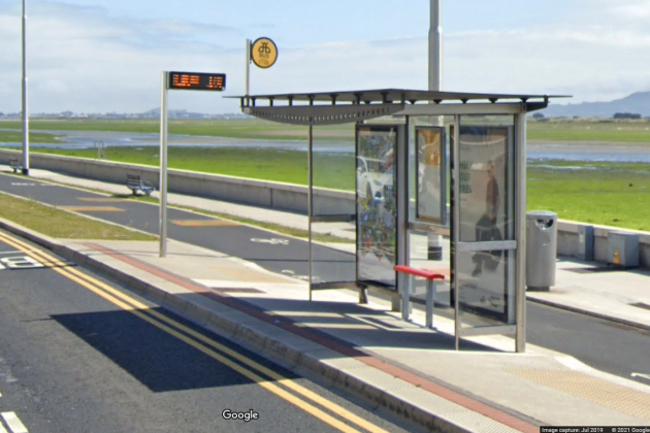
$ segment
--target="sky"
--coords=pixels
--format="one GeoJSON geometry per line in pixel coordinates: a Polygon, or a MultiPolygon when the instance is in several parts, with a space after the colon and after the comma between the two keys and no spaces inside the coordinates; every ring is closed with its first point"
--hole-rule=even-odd
{"type": "MultiPolygon", "coordinates": [[[[30,113],[73,111],[77,113],[141,112],[160,107],[161,72],[165,70],[226,73],[226,90],[222,93],[170,91],[169,108],[208,113],[239,112],[238,101],[222,97],[244,94],[245,40],[268,37],[274,40],[280,51],[276,65],[266,70],[251,65],[251,94],[259,94],[389,88],[427,89],[429,0],[329,0],[325,1],[267,0],[226,1],[220,0],[27,0],[27,45],[30,113]]],[[[560,103],[613,100],[650,87],[650,0],[442,0],[443,54],[443,91],[573,95],[560,103]]],[[[21,111],[21,0],[0,0],[0,112],[8,113],[21,111]]]]}

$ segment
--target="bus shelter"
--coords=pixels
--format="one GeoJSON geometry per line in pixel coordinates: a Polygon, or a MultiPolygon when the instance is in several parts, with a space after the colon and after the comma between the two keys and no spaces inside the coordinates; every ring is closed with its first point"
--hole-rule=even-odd
{"type": "Polygon", "coordinates": [[[526,113],[547,107],[550,95],[483,94],[393,89],[337,92],[240,96],[242,112],[262,119],[307,127],[308,141],[309,291],[311,300],[313,291],[340,288],[357,288],[363,303],[367,290],[379,290],[392,296],[394,311],[401,307],[400,297],[412,292],[417,300],[419,289],[405,290],[410,280],[393,269],[398,264],[441,273],[449,277],[438,287],[435,302],[454,309],[456,349],[462,337],[492,334],[510,334],[515,336],[515,351],[525,351],[526,153],[526,113]],[[314,127],[355,123],[355,144],[338,144],[319,151],[320,142],[314,142],[314,127]],[[314,238],[314,228],[328,225],[356,233],[356,243],[346,252],[314,238]],[[346,173],[333,173],[336,155],[348,158],[350,171],[355,173],[342,188],[345,192],[322,187],[321,179],[346,179],[346,173]]]}

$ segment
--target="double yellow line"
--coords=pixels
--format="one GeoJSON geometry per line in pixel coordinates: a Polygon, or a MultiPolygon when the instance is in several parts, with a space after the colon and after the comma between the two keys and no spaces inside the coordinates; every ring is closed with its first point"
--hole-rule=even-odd
{"type": "Polygon", "coordinates": [[[270,392],[303,410],[341,432],[352,433],[361,433],[356,429],[324,411],[324,409],[371,433],[388,433],[387,431],[367,421],[344,408],[302,386],[278,373],[186,326],[152,309],[146,305],[73,267],[44,251],[37,250],[20,240],[0,232],[0,240],[49,267],[69,280],[73,281],[112,303],[173,336],[239,373],[270,392]],[[269,378],[264,378],[260,374],[269,378]]]}

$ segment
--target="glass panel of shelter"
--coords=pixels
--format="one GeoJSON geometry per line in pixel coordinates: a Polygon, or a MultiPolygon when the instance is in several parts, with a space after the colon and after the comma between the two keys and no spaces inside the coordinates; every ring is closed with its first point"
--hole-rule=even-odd
{"type": "MultiPolygon", "coordinates": [[[[398,236],[394,196],[397,184],[394,168],[397,147],[394,126],[406,123],[408,142],[408,205],[406,231],[407,265],[444,274],[447,278],[437,286],[436,307],[454,308],[454,286],[459,292],[459,312],[463,325],[472,327],[514,324],[515,252],[512,242],[515,238],[515,124],[513,115],[485,116],[418,116],[378,119],[357,127],[356,142],[340,143],[336,152],[312,152],[312,169],[314,185],[311,228],[314,241],[310,246],[312,289],[346,287],[369,284],[395,291],[398,279],[392,269],[397,257],[396,244],[398,236]],[[347,159],[355,175],[334,188],[325,188],[323,177],[335,165],[331,158],[347,159]],[[457,191],[458,221],[454,221],[452,209],[452,163],[458,166],[457,191]],[[452,228],[458,231],[458,249],[456,253],[456,284],[452,284],[452,228]],[[319,235],[329,233],[346,240],[335,245],[319,235]],[[457,131],[460,139],[457,147],[452,141],[457,131]]],[[[425,301],[425,280],[415,279],[413,299],[425,301]]]]}
{"type": "MultiPolygon", "coordinates": [[[[455,116],[410,116],[408,129],[409,141],[408,182],[409,186],[408,231],[409,266],[439,273],[445,275],[445,281],[437,283],[435,299],[436,308],[453,308],[450,279],[451,273],[450,204],[450,156],[450,134],[455,116]]],[[[426,280],[415,278],[411,289],[413,302],[424,303],[426,295],[426,280]]]]}
{"type": "Polygon", "coordinates": [[[460,116],[458,136],[460,141],[454,148],[457,152],[458,172],[455,177],[459,184],[453,189],[457,196],[458,213],[454,230],[458,230],[458,246],[456,254],[455,284],[459,298],[459,314],[463,327],[511,325],[515,323],[515,164],[515,120],[513,115],[485,116],[467,116],[460,116]]]}
{"type": "MultiPolygon", "coordinates": [[[[348,141],[325,142],[315,141],[312,145],[311,171],[313,183],[312,196],[312,217],[309,222],[313,240],[310,244],[311,274],[311,290],[356,287],[356,261],[354,256],[356,241],[355,214],[355,180],[354,176],[355,144],[352,136],[348,141]]],[[[319,127],[314,127],[314,132],[318,132],[319,127]]]]}

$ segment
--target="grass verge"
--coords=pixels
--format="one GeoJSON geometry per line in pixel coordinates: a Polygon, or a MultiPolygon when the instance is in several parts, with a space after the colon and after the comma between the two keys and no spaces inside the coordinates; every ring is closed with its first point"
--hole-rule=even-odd
{"type": "Polygon", "coordinates": [[[152,241],[158,239],[155,237],[97,221],[44,205],[29,199],[24,199],[0,193],[0,217],[14,222],[22,226],[53,238],[111,240],[137,240],[152,241]]]}

